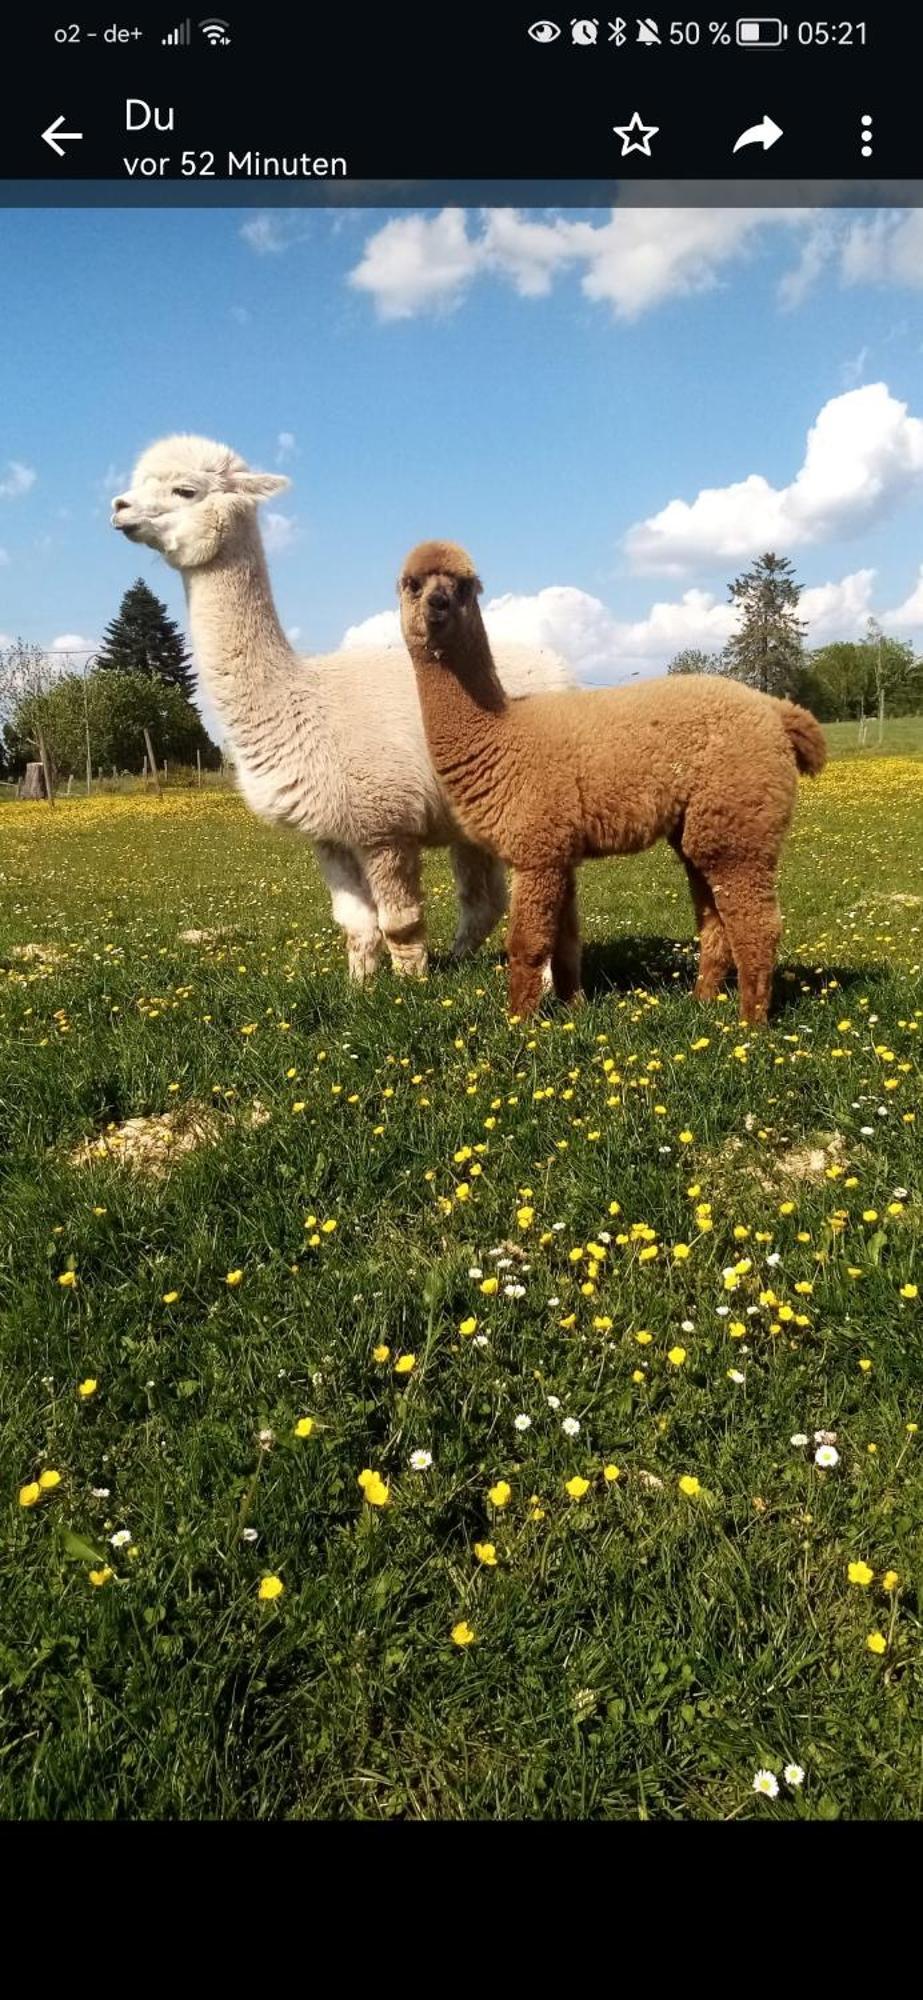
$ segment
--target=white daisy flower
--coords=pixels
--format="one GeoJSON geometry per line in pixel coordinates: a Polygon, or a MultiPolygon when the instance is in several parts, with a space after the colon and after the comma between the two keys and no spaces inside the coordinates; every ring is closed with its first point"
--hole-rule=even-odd
{"type": "Polygon", "coordinates": [[[485,1348],[489,1343],[489,1337],[485,1334],[481,1333],[474,1336],[473,1341],[473,1345],[479,1348],[485,1348]]]}
{"type": "Polygon", "coordinates": [[[91,1487],[90,1492],[92,1497],[98,1499],[108,1499],[110,1496],[111,1489],[104,1487],[91,1487]]]}
{"type": "Polygon", "coordinates": [[[522,1284],[514,1283],[507,1283],[503,1288],[505,1297],[512,1299],[517,1299],[524,1296],[526,1289],[522,1284]]]}
{"type": "Polygon", "coordinates": [[[241,1532],[241,1538],[245,1543],[252,1544],[258,1540],[258,1532],[255,1528],[247,1526],[241,1532]]]}
{"type": "Polygon", "coordinates": [[[558,1307],[561,1301],[559,1296],[555,1295],[546,1300],[549,1307],[558,1307]]]}
{"type": "Polygon", "coordinates": [[[860,1136],[874,1136],[874,1128],[868,1125],[860,1127],[860,1136]]]}
{"type": "Polygon", "coordinates": [[[730,1312],[730,1307],[723,1305],[716,1308],[716,1314],[720,1317],[728,1317],[730,1312]]]}
{"type": "Polygon", "coordinates": [[[787,1785],[794,1789],[798,1788],[803,1784],[805,1776],[804,1768],[795,1763],[791,1763],[785,1766],[783,1775],[787,1785]]]}
{"type": "Polygon", "coordinates": [[[807,1434],[797,1432],[790,1437],[790,1444],[796,1448],[801,1448],[807,1445],[809,1441],[807,1434]]]}
{"type": "Polygon", "coordinates": [[[727,1372],[728,1376],[734,1383],[739,1385],[745,1383],[745,1375],[742,1371],[735,1369],[729,1369],[727,1372]]]}
{"type": "Polygon", "coordinates": [[[579,1434],[581,1426],[579,1420],[573,1417],[566,1417],[562,1423],[562,1429],[565,1435],[569,1437],[575,1437],[579,1434]]]}
{"type": "Polygon", "coordinates": [[[555,1396],[551,1395],[547,1397],[548,1407],[555,1411],[557,1411],[560,1407],[560,1399],[555,1396]]]}
{"type": "Polygon", "coordinates": [[[467,1275],[470,1280],[480,1280],[483,1276],[483,1271],[481,1267],[473,1266],[468,1269],[467,1275]]]}
{"type": "Polygon", "coordinates": [[[776,1268],[782,1261],[781,1255],[778,1251],[768,1254],[765,1261],[768,1267],[772,1268],[776,1268]]]}
{"type": "Polygon", "coordinates": [[[777,1798],[779,1791],[778,1780],[772,1772],[766,1769],[760,1769],[755,1773],[752,1783],[752,1788],[754,1792],[773,1799],[777,1798]]]}
{"type": "Polygon", "coordinates": [[[514,1420],[514,1428],[520,1432],[524,1432],[531,1428],[532,1420],[528,1414],[524,1413],[519,1413],[514,1420]]]}
{"type": "Polygon", "coordinates": [[[114,1532],[109,1538],[110,1546],[115,1549],[121,1548],[131,1542],[131,1531],[126,1528],[114,1532]]]}
{"type": "Polygon", "coordinates": [[[416,1449],[411,1452],[409,1462],[412,1469],[418,1472],[424,1472],[431,1468],[433,1461],[432,1453],[425,1449],[416,1449]]]}
{"type": "Polygon", "coordinates": [[[681,1324],[681,1330],[687,1334],[692,1334],[695,1330],[694,1322],[686,1318],[681,1324]]]}
{"type": "Polygon", "coordinates": [[[823,1445],[817,1448],[814,1457],[815,1464],[823,1469],[831,1469],[839,1463],[839,1454],[833,1446],[823,1445]]]}

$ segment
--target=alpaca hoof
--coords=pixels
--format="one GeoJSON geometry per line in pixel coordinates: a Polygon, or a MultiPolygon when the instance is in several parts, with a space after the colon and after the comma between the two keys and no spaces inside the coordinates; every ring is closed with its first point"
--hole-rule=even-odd
{"type": "Polygon", "coordinates": [[[353,938],[347,941],[348,976],[352,983],[363,984],[372,978],[376,970],[381,950],[381,939],[353,938]]]}
{"type": "Polygon", "coordinates": [[[422,980],[428,977],[428,954],[425,948],[409,948],[405,951],[391,950],[392,969],[397,977],[422,980]]]}
{"type": "Polygon", "coordinates": [[[554,989],[554,983],[550,959],[546,960],[541,970],[541,988],[544,993],[552,992],[554,989]]]}

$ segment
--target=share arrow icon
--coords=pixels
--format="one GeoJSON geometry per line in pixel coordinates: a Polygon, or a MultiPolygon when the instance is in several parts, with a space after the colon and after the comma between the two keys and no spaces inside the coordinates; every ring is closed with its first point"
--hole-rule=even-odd
{"type": "Polygon", "coordinates": [[[782,130],[768,114],[764,114],[762,122],[746,129],[737,140],[733,148],[734,153],[751,145],[760,144],[766,151],[783,136],[782,130]]]}

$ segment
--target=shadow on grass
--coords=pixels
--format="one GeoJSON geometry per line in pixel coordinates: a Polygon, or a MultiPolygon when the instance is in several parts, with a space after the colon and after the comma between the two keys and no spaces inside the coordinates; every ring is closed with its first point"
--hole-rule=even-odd
{"type": "MultiPolygon", "coordinates": [[[[611,992],[626,994],[638,989],[668,991],[679,996],[691,996],[697,972],[698,947],[695,938],[678,939],[651,934],[623,935],[602,942],[587,942],[583,957],[583,987],[588,999],[600,998],[611,992]]],[[[887,965],[875,961],[857,967],[835,963],[813,964],[783,959],[776,971],[773,992],[773,1013],[778,1016],[801,1002],[806,992],[813,996],[833,980],[845,994],[855,987],[864,987],[887,972],[887,965]]],[[[432,970],[447,973],[474,960],[456,961],[447,952],[432,953],[432,970]]],[[[481,955],[482,962],[490,967],[493,979],[496,967],[505,965],[505,954],[492,950],[481,955]]],[[[733,973],[728,983],[729,989],[737,987],[733,973]]]]}

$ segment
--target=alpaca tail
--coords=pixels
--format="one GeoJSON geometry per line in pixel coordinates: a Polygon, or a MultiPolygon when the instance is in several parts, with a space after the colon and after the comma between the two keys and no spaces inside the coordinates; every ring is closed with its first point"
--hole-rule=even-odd
{"type": "Polygon", "coordinates": [[[800,772],[812,776],[818,776],[824,767],[827,759],[827,744],[822,728],[813,715],[807,709],[784,699],[780,704],[782,723],[800,772]]]}

